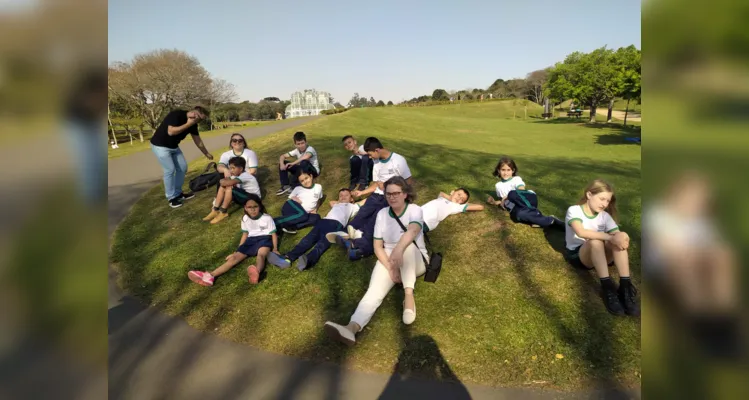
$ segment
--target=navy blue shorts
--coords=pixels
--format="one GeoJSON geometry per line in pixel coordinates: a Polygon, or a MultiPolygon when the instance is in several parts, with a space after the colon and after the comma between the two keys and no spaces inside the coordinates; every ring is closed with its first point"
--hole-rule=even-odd
{"type": "Polygon", "coordinates": [[[256,256],[259,250],[263,247],[273,248],[272,237],[269,235],[260,236],[248,237],[244,243],[238,247],[237,251],[249,257],[256,256]]]}

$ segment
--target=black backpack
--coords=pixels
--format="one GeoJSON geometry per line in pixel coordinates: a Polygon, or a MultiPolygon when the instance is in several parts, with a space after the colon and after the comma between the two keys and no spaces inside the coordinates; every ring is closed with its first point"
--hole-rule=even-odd
{"type": "Polygon", "coordinates": [[[196,192],[204,190],[210,187],[215,185],[221,180],[222,174],[217,171],[217,164],[214,162],[210,162],[205,168],[203,172],[198,176],[190,180],[189,185],[191,191],[196,192]],[[213,167],[213,172],[209,172],[209,168],[213,167]]]}

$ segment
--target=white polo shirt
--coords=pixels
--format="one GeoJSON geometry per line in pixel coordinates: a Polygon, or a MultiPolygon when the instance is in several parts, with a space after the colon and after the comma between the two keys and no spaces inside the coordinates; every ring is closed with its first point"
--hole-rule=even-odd
{"type": "Polygon", "coordinates": [[[571,226],[572,221],[577,220],[582,223],[584,229],[593,231],[610,233],[619,229],[618,226],[611,216],[605,210],[592,216],[587,215],[583,210],[582,205],[575,205],[568,208],[565,219],[566,235],[566,246],[568,250],[573,250],[585,243],[586,239],[577,236],[571,226]]]}
{"type": "MultiPolygon", "coordinates": [[[[387,159],[376,161],[373,166],[373,181],[378,182],[385,182],[389,179],[395,176],[399,176],[405,179],[411,178],[411,172],[405,158],[397,153],[391,152],[390,156],[387,159]]],[[[385,193],[378,187],[374,193],[382,195],[385,193]]]]}
{"type": "MultiPolygon", "coordinates": [[[[510,191],[515,190],[519,187],[525,186],[525,184],[521,177],[517,176],[514,176],[509,179],[505,180],[501,180],[496,183],[495,187],[496,193],[500,200],[508,195],[510,191]]],[[[514,204],[506,200],[503,205],[510,210],[514,207],[514,204]]]]}
{"type": "Polygon", "coordinates": [[[255,168],[259,167],[258,160],[257,156],[255,152],[249,149],[245,148],[240,155],[235,154],[233,149],[223,153],[220,157],[219,163],[227,167],[229,166],[229,159],[236,157],[241,157],[245,159],[246,163],[246,169],[255,168]]]}
{"type": "Polygon", "coordinates": [[[246,214],[242,217],[241,226],[242,232],[247,232],[249,237],[270,235],[276,232],[276,227],[273,218],[268,214],[262,214],[257,219],[253,219],[246,214]]]}
{"type": "Polygon", "coordinates": [[[421,206],[423,214],[424,221],[430,231],[434,230],[438,225],[442,221],[446,218],[451,215],[462,213],[466,211],[468,206],[467,204],[461,204],[453,202],[440,196],[436,199],[432,200],[421,206]]]}
{"type": "Polygon", "coordinates": [[[358,149],[359,154],[353,155],[349,158],[357,157],[361,159],[364,156],[362,155],[366,155],[366,152],[363,145],[360,145],[358,149]]]}
{"type": "Polygon", "coordinates": [[[239,182],[236,186],[242,189],[246,192],[255,194],[261,198],[261,191],[258,183],[256,178],[251,174],[246,171],[240,175],[232,178],[239,182]]]}
{"type": "MultiPolygon", "coordinates": [[[[398,223],[390,207],[386,207],[378,212],[375,223],[374,235],[374,239],[383,240],[385,249],[388,255],[391,253],[404,233],[404,231],[398,223]]],[[[422,230],[415,239],[417,246],[428,260],[428,255],[424,241],[423,234],[423,229],[424,223],[422,209],[417,205],[411,204],[407,204],[402,214],[398,216],[404,227],[408,228],[410,224],[417,224],[421,226],[422,230]]]]}
{"type": "Polygon", "coordinates": [[[354,203],[337,203],[332,207],[330,211],[324,219],[328,219],[338,221],[341,225],[345,227],[350,219],[360,210],[360,206],[354,203]]]}
{"type": "Polygon", "coordinates": [[[288,198],[297,197],[302,201],[301,205],[304,210],[309,213],[315,209],[319,201],[322,196],[322,186],[319,184],[314,184],[312,188],[306,188],[302,186],[297,186],[290,194],[288,198]]]}
{"type": "Polygon", "coordinates": [[[311,154],[311,158],[308,160],[313,166],[319,175],[320,170],[317,152],[312,146],[308,146],[304,153],[300,153],[298,149],[296,149],[286,154],[291,157],[300,158],[304,154],[311,154]]]}

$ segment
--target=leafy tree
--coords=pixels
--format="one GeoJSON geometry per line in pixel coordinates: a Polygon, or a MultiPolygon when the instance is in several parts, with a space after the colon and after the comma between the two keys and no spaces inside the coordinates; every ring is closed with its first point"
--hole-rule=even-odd
{"type": "Polygon", "coordinates": [[[503,92],[506,86],[505,81],[502,79],[496,79],[490,86],[487,90],[487,92],[494,93],[498,93],[501,89],[503,92]]]}
{"type": "Polygon", "coordinates": [[[273,101],[278,102],[281,100],[277,97],[267,97],[262,100],[267,101],[273,101]]]}
{"type": "Polygon", "coordinates": [[[369,101],[367,102],[367,106],[370,107],[375,107],[377,103],[373,97],[370,97],[369,101]]]}
{"type": "Polygon", "coordinates": [[[335,108],[340,109],[345,108],[341,103],[337,102],[336,102],[333,104],[335,108]]]}
{"type": "Polygon", "coordinates": [[[377,107],[384,107],[385,105],[385,103],[381,100],[379,100],[376,104],[377,107]]]}
{"type": "Polygon", "coordinates": [[[449,97],[447,93],[444,89],[435,89],[432,94],[432,100],[436,101],[440,101],[449,100],[449,97]]]}
{"type": "MultiPolygon", "coordinates": [[[[641,97],[641,51],[631,45],[627,47],[618,49],[615,54],[615,62],[617,71],[618,89],[617,96],[621,97],[627,100],[627,105],[625,109],[624,125],[626,126],[629,104],[631,100],[635,100],[640,101],[641,97]]],[[[609,120],[611,112],[609,110],[609,120]]]]}
{"type": "Polygon", "coordinates": [[[612,50],[603,47],[590,53],[575,52],[567,56],[564,61],[555,65],[549,72],[547,87],[551,95],[577,99],[590,106],[590,122],[595,122],[596,108],[603,102],[613,98],[618,91],[617,73],[614,54],[612,50]]]}
{"type": "Polygon", "coordinates": [[[544,69],[540,70],[537,70],[530,73],[526,76],[525,83],[526,81],[525,87],[527,91],[527,96],[533,101],[539,104],[542,104],[544,98],[543,87],[548,79],[548,69],[544,69]]]}
{"type": "Polygon", "coordinates": [[[387,106],[392,106],[394,105],[392,101],[388,101],[387,104],[387,106]]]}

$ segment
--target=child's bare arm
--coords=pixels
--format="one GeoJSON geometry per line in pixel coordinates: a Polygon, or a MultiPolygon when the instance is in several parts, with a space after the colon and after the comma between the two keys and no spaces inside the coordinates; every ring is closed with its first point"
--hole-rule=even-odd
{"type": "Polygon", "coordinates": [[[243,232],[241,239],[239,244],[240,246],[244,244],[248,236],[248,234],[247,232],[243,232]]]}
{"type": "Polygon", "coordinates": [[[337,204],[338,204],[338,201],[330,201],[329,204],[331,208],[337,204]]]}
{"type": "Polygon", "coordinates": [[[484,206],[480,204],[474,204],[468,203],[466,209],[466,211],[480,211],[484,210],[484,206]]]}

